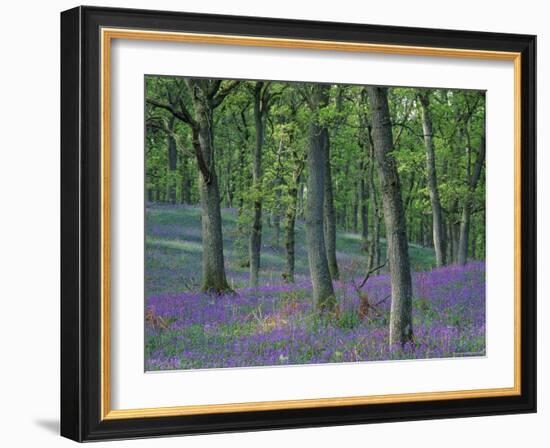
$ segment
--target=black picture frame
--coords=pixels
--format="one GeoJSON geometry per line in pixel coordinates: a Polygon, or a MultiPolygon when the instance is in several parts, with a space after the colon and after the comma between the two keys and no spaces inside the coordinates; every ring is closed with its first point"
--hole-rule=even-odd
{"type": "Polygon", "coordinates": [[[78,7],[61,13],[61,391],[61,435],[79,441],[306,427],[536,412],[536,147],[536,36],[526,35],[291,20],[93,7],[78,7]],[[383,44],[521,53],[521,305],[520,310],[521,332],[521,394],[514,396],[477,398],[382,404],[317,407],[312,408],[101,420],[101,258],[100,245],[101,229],[100,76],[100,31],[102,27],[310,40],[383,44]]]}

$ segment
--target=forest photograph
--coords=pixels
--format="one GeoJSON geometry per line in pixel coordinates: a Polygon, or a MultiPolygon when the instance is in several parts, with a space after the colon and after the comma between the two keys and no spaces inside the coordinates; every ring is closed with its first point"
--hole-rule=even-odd
{"type": "Polygon", "coordinates": [[[486,355],[485,251],[486,237],[485,91],[258,80],[243,80],[146,75],[144,80],[145,112],[145,242],[145,371],[150,371],[476,357],[486,355]]]}

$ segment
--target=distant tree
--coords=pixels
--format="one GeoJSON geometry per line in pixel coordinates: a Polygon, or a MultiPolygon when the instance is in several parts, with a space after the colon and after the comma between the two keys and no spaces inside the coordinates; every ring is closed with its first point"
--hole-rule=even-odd
{"type": "Polygon", "coordinates": [[[425,89],[420,89],[418,95],[418,99],[421,105],[424,140],[426,152],[426,165],[427,179],[432,211],[433,233],[433,238],[436,260],[436,265],[440,267],[446,264],[446,251],[444,235],[444,228],[436,169],[435,152],[433,137],[433,130],[431,113],[430,108],[429,92],[425,89]]]}
{"type": "MultiPolygon", "coordinates": [[[[468,246],[470,238],[471,217],[472,213],[473,197],[484,168],[486,150],[485,135],[485,127],[482,125],[479,145],[477,151],[472,148],[472,141],[468,127],[465,130],[467,144],[466,185],[467,185],[462,210],[460,225],[460,232],[458,248],[457,262],[463,266],[467,261],[468,255],[468,246]],[[471,162],[472,157],[475,157],[475,161],[472,167],[471,162]]],[[[476,107],[479,102],[478,97],[476,104],[470,107],[476,107]]]]}
{"type": "MultiPolygon", "coordinates": [[[[324,201],[324,234],[328,265],[331,277],[334,280],[339,278],[339,272],[336,254],[336,220],[334,202],[331,156],[331,146],[330,135],[328,130],[323,131],[325,140],[325,149],[324,153],[325,159],[324,201]]],[[[336,119],[333,128],[333,132],[337,133],[337,127],[340,123],[338,115],[342,112],[343,94],[343,90],[341,86],[337,90],[335,101],[335,107],[336,119]]]]}
{"type": "Polygon", "coordinates": [[[263,149],[266,120],[272,96],[269,82],[257,81],[254,86],[254,113],[255,133],[256,137],[252,161],[253,203],[253,215],[252,224],[249,241],[250,281],[251,286],[258,286],[258,279],[260,266],[262,231],[262,153],[263,149]]]}

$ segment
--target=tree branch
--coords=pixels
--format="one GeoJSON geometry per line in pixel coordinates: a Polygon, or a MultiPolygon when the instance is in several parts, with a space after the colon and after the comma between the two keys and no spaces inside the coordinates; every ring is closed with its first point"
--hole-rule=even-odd
{"type": "Polygon", "coordinates": [[[161,102],[151,98],[147,98],[146,102],[151,105],[168,111],[177,118],[193,127],[193,128],[197,126],[197,124],[189,112],[185,107],[182,101],[180,99],[180,111],[176,110],[173,105],[166,103],[161,102]]]}
{"type": "Polygon", "coordinates": [[[363,280],[359,286],[359,290],[363,288],[370,277],[370,275],[376,272],[381,269],[386,265],[387,261],[387,259],[386,259],[383,264],[380,265],[368,271],[365,276],[363,280]]]}
{"type": "Polygon", "coordinates": [[[226,96],[230,94],[234,89],[240,85],[240,81],[234,80],[225,84],[221,89],[219,84],[216,91],[212,97],[212,107],[215,108],[219,106],[222,103],[226,96]]]}
{"type": "Polygon", "coordinates": [[[474,171],[471,177],[470,182],[470,188],[472,191],[475,190],[477,184],[481,174],[481,172],[485,158],[486,147],[484,134],[481,138],[480,146],[477,155],[476,160],[474,166],[474,171]]]}

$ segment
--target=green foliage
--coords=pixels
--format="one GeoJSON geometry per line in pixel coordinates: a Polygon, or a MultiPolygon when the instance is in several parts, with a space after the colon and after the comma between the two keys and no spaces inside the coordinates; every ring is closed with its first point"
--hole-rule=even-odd
{"type": "MultiPolygon", "coordinates": [[[[294,209],[298,219],[304,219],[304,205],[307,201],[305,158],[309,126],[315,121],[329,128],[334,204],[339,231],[359,233],[361,229],[361,206],[365,208],[368,225],[367,234],[371,236],[378,221],[381,233],[381,250],[383,255],[385,230],[381,207],[378,173],[372,155],[371,128],[368,102],[363,86],[347,85],[330,85],[327,103],[313,112],[309,105],[313,84],[266,81],[264,89],[269,93],[262,156],[261,182],[255,186],[252,181],[252,155],[256,137],[254,114],[254,89],[257,81],[242,81],[214,111],[213,126],[216,171],[220,190],[221,206],[236,209],[236,224],[230,235],[244,268],[247,264],[247,247],[254,201],[261,202],[265,224],[278,225],[283,229],[287,212],[294,209]]],[[[485,167],[476,188],[471,188],[469,180],[484,134],[485,112],[485,92],[475,91],[428,89],[433,127],[437,180],[449,250],[456,245],[463,206],[468,203],[472,211],[469,256],[479,258],[485,257],[485,167]]],[[[431,246],[431,204],[426,178],[426,158],[421,111],[418,99],[419,89],[395,87],[388,89],[388,94],[394,141],[394,156],[398,166],[411,250],[417,252],[415,269],[430,268],[433,264],[430,250],[422,251],[431,246]]],[[[171,111],[146,103],[145,170],[146,199],[150,202],[170,202],[170,191],[175,191],[176,203],[199,204],[198,171],[194,150],[192,126],[180,119],[173,120],[171,111]],[[168,142],[171,137],[176,142],[177,164],[175,171],[169,168],[168,142]]],[[[157,76],[145,76],[147,99],[183,105],[193,114],[191,94],[184,78],[157,76]]],[[[342,252],[350,250],[350,244],[367,247],[360,238],[348,243],[345,237],[338,237],[337,250],[342,252]]],[[[221,81],[221,90],[230,81],[221,81]]],[[[262,244],[269,244],[265,237],[262,244]]]]}

